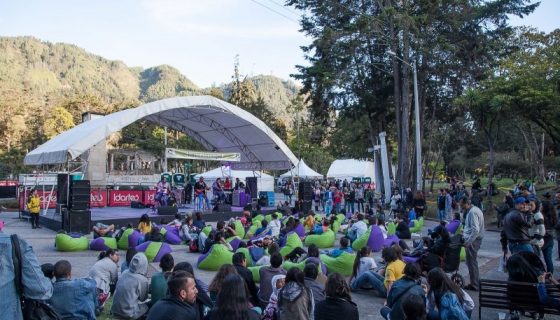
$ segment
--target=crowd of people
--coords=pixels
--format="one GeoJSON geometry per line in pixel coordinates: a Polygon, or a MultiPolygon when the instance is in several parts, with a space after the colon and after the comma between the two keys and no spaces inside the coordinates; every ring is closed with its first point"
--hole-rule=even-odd
{"type": "MultiPolygon", "coordinates": [[[[53,265],[39,265],[29,245],[22,239],[21,244],[27,266],[23,271],[25,297],[45,301],[65,319],[93,319],[102,312],[108,299],[113,298],[109,313],[118,319],[303,319],[359,319],[359,311],[352,297],[353,292],[370,289],[386,301],[379,314],[387,319],[469,319],[476,304],[468,292],[479,290],[478,251],[485,236],[485,222],[479,201],[485,191],[475,185],[468,191],[460,182],[450,182],[448,187],[439,191],[436,206],[440,223],[424,237],[414,237],[411,228],[426,214],[427,204],[422,192],[394,192],[386,210],[367,194],[369,189],[358,183],[325,188],[320,184],[314,187],[318,207],[331,209],[320,215],[312,210],[305,213],[292,208],[283,215],[272,213],[270,221],[264,219],[248,240],[240,242],[239,247],[262,253],[257,259],[235,251],[226,239],[237,236],[236,224],[241,223],[246,233],[252,228],[255,215],[246,210],[240,218],[218,222],[208,234],[202,231],[207,225],[200,211],[182,218],[179,214],[169,225],[177,228],[192,252],[208,253],[218,243],[233,253],[231,263],[222,265],[208,285],[195,276],[193,266],[185,261],[177,263],[171,254],[164,255],[159,264],[161,271],[148,278],[148,261],[144,253],[129,249],[123,262],[118,251],[111,249],[101,253],[98,260],[90,269],[86,279],[73,279],[71,262],[62,259],[53,265]],[[337,248],[322,251],[313,243],[305,249],[298,247],[287,253],[280,253],[288,235],[300,227],[306,231],[302,238],[327,232],[342,233],[337,248]],[[444,261],[454,241],[459,241],[465,249],[470,281],[463,289],[448,276],[444,261]],[[383,247],[380,259],[375,260],[370,247],[366,245],[354,252],[352,244],[374,229],[386,240],[395,235],[397,240],[383,247]],[[348,253],[355,255],[349,280],[338,272],[325,272],[321,254],[336,258],[348,253]],[[251,263],[260,267],[258,285],[248,267],[251,263]],[[303,264],[303,268],[283,269],[286,261],[303,264]]],[[[560,302],[547,295],[545,283],[553,280],[552,250],[556,232],[560,233],[560,226],[557,215],[558,199],[546,192],[541,199],[523,184],[506,194],[501,206],[495,208],[502,226],[501,241],[504,256],[511,254],[508,263],[510,280],[527,281],[523,263],[535,266],[542,304],[558,307],[560,302]]],[[[144,236],[138,241],[162,241],[158,226],[146,215],[141,218],[136,229],[144,236]]],[[[21,317],[12,283],[0,288],[4,299],[0,299],[0,307],[4,307],[17,319],[21,317]]],[[[120,232],[112,226],[96,225],[93,236],[119,236],[120,232]]],[[[10,237],[0,232],[0,243],[10,252],[10,237]]]]}

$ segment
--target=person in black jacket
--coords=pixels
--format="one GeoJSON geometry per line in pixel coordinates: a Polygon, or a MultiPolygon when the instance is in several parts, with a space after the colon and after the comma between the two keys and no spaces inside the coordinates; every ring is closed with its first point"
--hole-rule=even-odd
{"type": "Polygon", "coordinates": [[[174,271],[171,275],[168,281],[169,295],[168,297],[161,299],[150,309],[147,320],[170,320],[175,319],[196,320],[201,319],[198,310],[195,305],[198,291],[197,291],[193,275],[183,271],[174,271]]]}
{"type": "Polygon", "coordinates": [[[416,263],[408,263],[404,269],[404,276],[393,284],[387,298],[387,304],[380,311],[381,315],[386,319],[398,320],[399,319],[405,319],[405,315],[403,313],[402,305],[403,303],[409,295],[416,295],[422,298],[425,307],[426,301],[426,292],[424,288],[421,284],[422,271],[420,265],[416,263]]]}
{"type": "Polygon", "coordinates": [[[246,284],[249,291],[250,296],[250,300],[253,305],[259,305],[258,294],[258,289],[253,279],[252,272],[246,267],[247,263],[245,255],[240,252],[236,252],[232,258],[232,262],[238,273],[244,280],[246,284]]]}
{"type": "Polygon", "coordinates": [[[533,252],[533,248],[530,243],[531,237],[529,234],[529,230],[532,225],[528,222],[528,215],[530,208],[530,203],[525,197],[519,197],[515,199],[516,209],[510,211],[504,219],[503,229],[501,232],[501,239],[502,251],[506,253],[510,251],[512,255],[519,252],[525,252],[523,251],[533,252]]]}
{"type": "Polygon", "coordinates": [[[340,274],[335,272],[329,275],[327,281],[325,288],[326,299],[318,303],[315,309],[314,320],[338,320],[342,319],[349,320],[359,320],[359,314],[357,306],[351,299],[350,289],[344,277],[340,274]]]}
{"type": "Polygon", "coordinates": [[[201,318],[203,314],[205,307],[210,309],[213,307],[213,303],[209,295],[208,290],[208,285],[199,279],[196,278],[194,272],[192,265],[188,262],[181,262],[176,264],[173,270],[174,272],[183,271],[187,272],[195,277],[195,282],[198,293],[196,299],[195,305],[201,318]]]}

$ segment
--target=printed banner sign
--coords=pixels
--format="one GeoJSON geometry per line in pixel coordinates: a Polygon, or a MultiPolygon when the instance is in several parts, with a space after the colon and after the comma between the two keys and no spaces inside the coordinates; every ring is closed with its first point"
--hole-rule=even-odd
{"type": "Polygon", "coordinates": [[[89,205],[93,208],[94,207],[106,207],[107,205],[107,190],[105,189],[98,189],[96,190],[91,190],[90,198],[91,204],[89,205]]]}
{"type": "Polygon", "coordinates": [[[156,190],[144,190],[143,193],[144,205],[148,206],[153,205],[155,205],[155,198],[156,190]]]}
{"type": "Polygon", "coordinates": [[[109,206],[130,206],[132,201],[137,201],[142,202],[142,191],[138,190],[109,190],[109,206]]]}
{"type": "Polygon", "coordinates": [[[166,158],[183,159],[208,160],[217,161],[239,162],[241,161],[241,157],[240,153],[225,153],[217,152],[197,151],[180,149],[170,148],[166,148],[166,158]]]}

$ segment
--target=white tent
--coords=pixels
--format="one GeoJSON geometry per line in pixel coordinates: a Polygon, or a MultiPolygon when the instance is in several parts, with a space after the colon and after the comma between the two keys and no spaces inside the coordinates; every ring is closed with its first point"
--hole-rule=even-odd
{"type": "Polygon", "coordinates": [[[225,166],[222,166],[211,170],[197,175],[195,175],[195,179],[199,180],[200,177],[204,177],[205,181],[210,187],[214,181],[218,178],[226,179],[224,177],[229,177],[232,182],[233,186],[237,177],[245,184],[245,178],[250,177],[257,177],[257,187],[258,191],[274,191],[274,177],[260,171],[233,170],[229,167],[225,166]]]}
{"type": "Polygon", "coordinates": [[[280,176],[280,178],[291,177],[298,177],[306,179],[318,178],[322,178],[324,176],[312,169],[305,163],[303,159],[302,159],[298,162],[297,166],[288,171],[280,176]]]}
{"type": "Polygon", "coordinates": [[[375,182],[374,175],[374,162],[370,161],[366,161],[353,159],[345,159],[343,160],[335,160],[329,168],[327,175],[328,178],[333,178],[342,180],[346,179],[349,181],[354,177],[365,178],[370,177],[372,182],[375,182]]]}
{"type": "Polygon", "coordinates": [[[124,110],[88,121],[62,133],[27,154],[24,160],[25,165],[60,164],[75,159],[110,135],[139,120],[147,120],[169,128],[183,132],[204,146],[207,150],[221,152],[235,152],[241,154],[241,161],[230,163],[235,169],[254,170],[277,170],[288,169],[297,163],[297,159],[284,142],[263,122],[248,112],[236,106],[210,96],[192,96],[165,99],[153,102],[134,108],[124,110]]]}

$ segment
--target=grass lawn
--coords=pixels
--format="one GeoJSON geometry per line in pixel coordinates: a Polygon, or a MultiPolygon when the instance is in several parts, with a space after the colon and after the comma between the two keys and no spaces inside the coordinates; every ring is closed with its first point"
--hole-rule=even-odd
{"type": "Polygon", "coordinates": [[[99,320],[108,320],[112,319],[112,316],[110,314],[110,310],[112,305],[113,297],[112,295],[105,303],[104,309],[100,316],[96,318],[99,320]]]}

